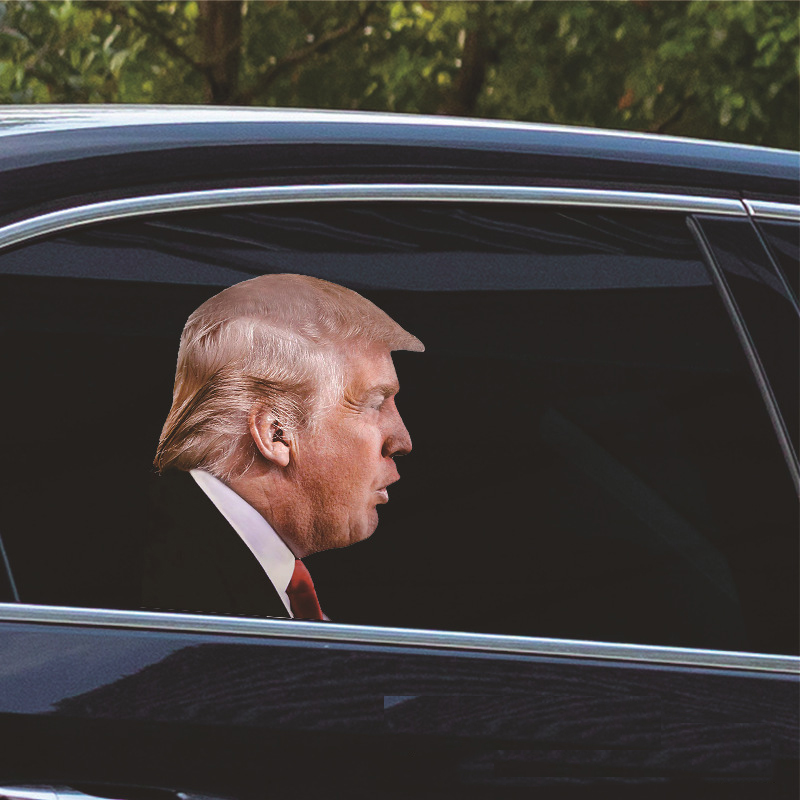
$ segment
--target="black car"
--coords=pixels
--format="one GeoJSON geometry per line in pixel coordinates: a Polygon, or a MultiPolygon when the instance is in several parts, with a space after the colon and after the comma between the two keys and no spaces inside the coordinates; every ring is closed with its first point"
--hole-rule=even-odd
{"type": "Polygon", "coordinates": [[[800,160],[797,153],[703,141],[517,123],[329,112],[204,108],[6,108],[0,110],[0,269],[3,334],[3,440],[0,608],[0,797],[247,798],[797,797],[798,789],[798,636],[798,279],[800,160]],[[142,611],[138,585],[156,442],[169,406],[179,334],[190,311],[223,287],[270,271],[312,274],[350,287],[372,300],[427,345],[425,354],[397,353],[401,411],[415,443],[376,534],[366,543],[307,559],[330,623],[142,611]]]}

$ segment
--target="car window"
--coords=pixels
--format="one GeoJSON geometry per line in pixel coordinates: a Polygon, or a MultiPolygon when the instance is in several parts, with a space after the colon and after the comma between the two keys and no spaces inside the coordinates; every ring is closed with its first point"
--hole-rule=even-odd
{"type": "Polygon", "coordinates": [[[752,346],[769,381],[770,389],[780,413],[785,432],[787,449],[797,454],[797,444],[800,439],[800,383],[797,379],[797,366],[800,362],[800,338],[798,334],[798,308],[751,224],[743,219],[697,216],[694,221],[700,226],[727,285],[733,300],[746,325],[748,346],[752,346]]]}
{"type": "Polygon", "coordinates": [[[739,342],[683,216],[677,213],[460,203],[330,203],[219,209],[103,223],[50,237],[0,254],[3,287],[6,445],[2,535],[23,602],[138,608],[139,568],[155,445],[170,403],[179,334],[190,311],[225,286],[266,272],[300,272],[342,283],[372,300],[427,345],[425,354],[396,353],[401,389],[397,402],[415,444],[373,538],[357,546],[306,559],[327,614],[340,622],[784,653],[797,653],[797,506],[784,460],[739,342]]]}
{"type": "Polygon", "coordinates": [[[796,222],[766,220],[758,220],[758,226],[766,239],[770,250],[777,262],[796,299],[800,298],[800,233],[796,222]]]}

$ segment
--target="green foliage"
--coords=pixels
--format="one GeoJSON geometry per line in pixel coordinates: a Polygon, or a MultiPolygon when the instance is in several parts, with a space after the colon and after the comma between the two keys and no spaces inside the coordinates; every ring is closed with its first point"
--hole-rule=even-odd
{"type": "Polygon", "coordinates": [[[449,113],[660,132],[795,148],[800,147],[800,59],[799,4],[795,2],[656,2],[649,0],[626,2],[287,2],[89,2],[12,0],[0,4],[0,103],[61,102],[204,103],[384,110],[418,113],[449,113]]]}

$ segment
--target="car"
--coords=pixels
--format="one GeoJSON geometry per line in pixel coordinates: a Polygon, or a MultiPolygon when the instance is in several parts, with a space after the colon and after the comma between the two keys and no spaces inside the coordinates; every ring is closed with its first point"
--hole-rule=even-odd
{"type": "Polygon", "coordinates": [[[185,107],[37,107],[0,108],[0,279],[3,285],[3,512],[0,534],[0,797],[354,797],[375,798],[796,797],[798,789],[798,588],[798,307],[799,153],[717,142],[527,123],[330,111],[185,107]],[[372,300],[426,344],[426,353],[398,353],[399,406],[415,445],[375,535],[367,542],[307,559],[330,623],[152,611],[140,607],[139,576],[157,438],[170,404],[178,340],[188,313],[223,287],[271,271],[310,274],[346,285],[372,300]]]}

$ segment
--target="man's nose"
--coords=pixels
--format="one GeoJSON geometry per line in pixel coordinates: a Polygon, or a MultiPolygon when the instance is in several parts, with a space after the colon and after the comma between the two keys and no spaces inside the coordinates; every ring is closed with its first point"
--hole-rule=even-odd
{"type": "Polygon", "coordinates": [[[409,454],[412,449],[412,443],[410,435],[398,411],[395,409],[393,423],[384,442],[382,453],[383,457],[394,457],[409,454]]]}

